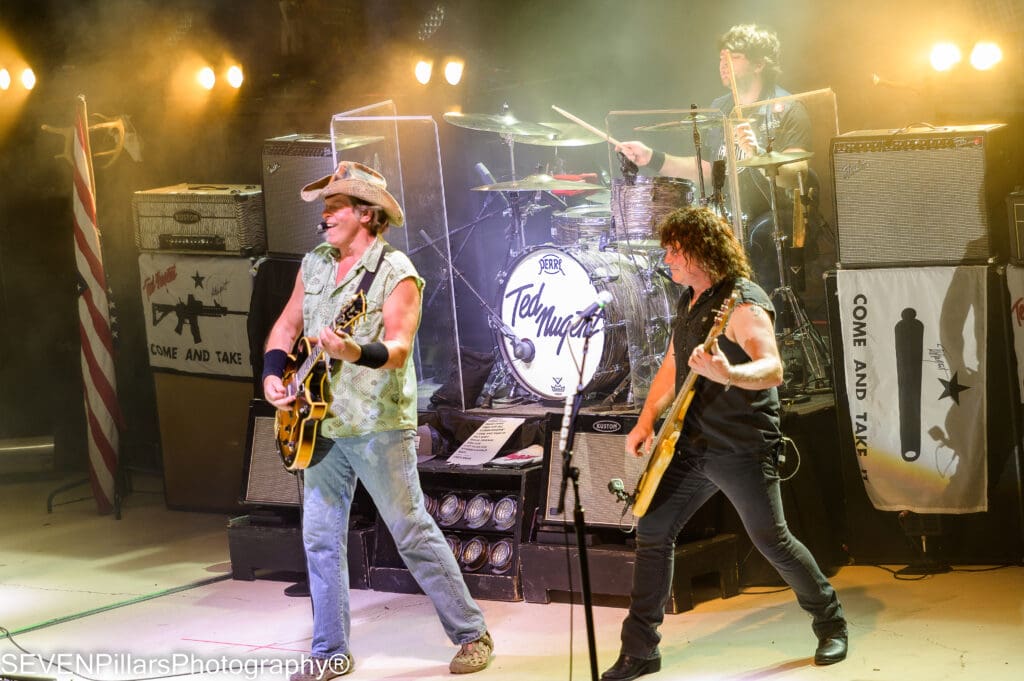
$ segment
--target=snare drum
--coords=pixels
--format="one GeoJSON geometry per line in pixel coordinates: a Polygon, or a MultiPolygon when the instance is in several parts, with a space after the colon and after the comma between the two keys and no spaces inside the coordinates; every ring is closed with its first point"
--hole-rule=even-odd
{"type": "Polygon", "coordinates": [[[606,206],[596,205],[585,205],[554,213],[551,222],[551,233],[553,241],[557,244],[569,246],[587,243],[603,244],[610,239],[612,216],[610,209],[606,206]]]}
{"type": "Polygon", "coordinates": [[[658,241],[657,224],[673,210],[694,204],[696,192],[695,185],[692,181],[682,178],[637,176],[631,186],[625,179],[619,178],[612,179],[612,193],[611,202],[615,228],[614,240],[658,241]]]}
{"type": "Polygon", "coordinates": [[[579,375],[576,363],[582,359],[585,324],[574,321],[578,313],[595,301],[602,290],[610,292],[613,300],[604,307],[604,318],[594,323],[582,380],[586,393],[612,392],[629,370],[629,344],[647,336],[647,326],[653,318],[668,317],[668,302],[663,283],[644,278],[647,262],[643,257],[593,250],[573,250],[544,245],[525,251],[514,261],[501,287],[500,309],[501,319],[520,343],[518,358],[513,340],[501,335],[499,347],[516,380],[530,392],[542,398],[563,399],[578,386],[579,375]],[[521,348],[526,340],[533,347],[532,356],[525,356],[521,348]]]}

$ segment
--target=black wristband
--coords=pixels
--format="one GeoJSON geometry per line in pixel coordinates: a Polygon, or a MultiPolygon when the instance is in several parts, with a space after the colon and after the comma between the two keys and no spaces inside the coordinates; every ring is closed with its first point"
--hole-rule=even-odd
{"type": "Polygon", "coordinates": [[[265,352],[263,359],[263,369],[262,380],[264,380],[269,376],[283,377],[288,361],[288,355],[284,350],[276,349],[265,352]]]}
{"type": "Polygon", "coordinates": [[[389,360],[389,352],[387,346],[380,342],[360,344],[361,353],[360,357],[353,363],[357,365],[376,369],[384,365],[389,360]]]}
{"type": "Polygon", "coordinates": [[[644,166],[655,172],[660,173],[664,165],[666,158],[665,152],[652,150],[651,160],[644,166]]]}

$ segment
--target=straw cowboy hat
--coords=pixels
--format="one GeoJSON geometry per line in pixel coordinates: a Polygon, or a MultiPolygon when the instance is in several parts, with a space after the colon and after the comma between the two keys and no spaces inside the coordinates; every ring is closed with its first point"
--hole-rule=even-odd
{"type": "Polygon", "coordinates": [[[392,225],[400,228],[404,223],[404,214],[396,199],[388,192],[386,180],[381,174],[367,166],[356,162],[342,161],[332,175],[325,176],[303,187],[300,193],[303,200],[309,202],[320,200],[336,194],[342,194],[364,200],[383,209],[392,225]]]}

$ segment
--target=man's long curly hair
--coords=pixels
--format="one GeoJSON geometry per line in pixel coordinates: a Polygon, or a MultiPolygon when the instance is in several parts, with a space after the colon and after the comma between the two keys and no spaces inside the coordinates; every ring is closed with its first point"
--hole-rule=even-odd
{"type": "Polygon", "coordinates": [[[744,249],[734,234],[730,225],[707,207],[687,207],[673,211],[658,224],[662,247],[673,247],[683,252],[708,274],[713,282],[741,277],[751,278],[752,269],[744,249]]]}

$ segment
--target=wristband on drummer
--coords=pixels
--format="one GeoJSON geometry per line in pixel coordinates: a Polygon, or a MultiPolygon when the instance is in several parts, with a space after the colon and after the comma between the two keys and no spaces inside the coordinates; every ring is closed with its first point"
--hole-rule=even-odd
{"type": "Polygon", "coordinates": [[[661,151],[652,150],[652,154],[650,160],[645,166],[655,172],[659,172],[660,173],[664,165],[666,158],[666,154],[661,151]]]}
{"type": "Polygon", "coordinates": [[[288,355],[284,350],[278,349],[274,349],[266,352],[263,358],[263,367],[262,380],[264,380],[269,376],[283,377],[288,361],[288,355]]]}
{"type": "Polygon", "coordinates": [[[389,358],[389,352],[387,346],[380,342],[360,344],[361,353],[359,358],[352,363],[370,368],[379,368],[385,364],[389,358]]]}

